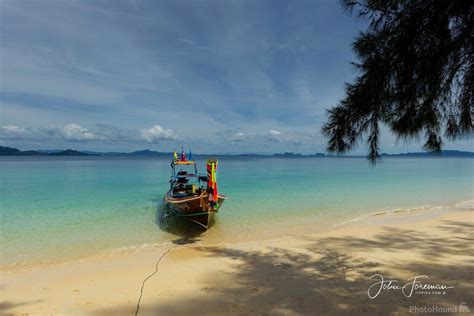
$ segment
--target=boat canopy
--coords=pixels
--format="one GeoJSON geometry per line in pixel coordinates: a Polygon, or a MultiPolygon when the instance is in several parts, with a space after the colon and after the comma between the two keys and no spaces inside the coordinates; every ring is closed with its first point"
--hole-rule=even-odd
{"type": "Polygon", "coordinates": [[[181,154],[179,157],[176,151],[173,152],[173,159],[171,164],[172,170],[172,177],[176,176],[176,173],[175,166],[194,166],[194,173],[197,174],[197,169],[196,162],[193,160],[191,151],[190,150],[189,155],[187,158],[184,150],[182,150],[181,154]]]}
{"type": "Polygon", "coordinates": [[[192,165],[197,163],[194,161],[189,160],[183,161],[177,160],[179,161],[173,161],[173,164],[176,165],[192,165]]]}

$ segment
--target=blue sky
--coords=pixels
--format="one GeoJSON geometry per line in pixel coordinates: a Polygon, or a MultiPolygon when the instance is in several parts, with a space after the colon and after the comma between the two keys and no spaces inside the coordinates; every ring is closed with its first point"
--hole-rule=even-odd
{"type": "MultiPolygon", "coordinates": [[[[325,110],[334,105],[343,97],[344,82],[350,82],[356,74],[350,62],[355,60],[351,47],[352,40],[363,27],[363,23],[342,10],[338,1],[175,1],[50,1],[0,1],[1,45],[0,144],[25,149],[72,148],[86,150],[128,151],[147,148],[162,151],[191,146],[195,152],[234,153],[270,153],[288,151],[308,153],[325,151],[325,140],[319,130],[326,117],[325,110]]],[[[421,142],[400,143],[388,132],[384,130],[381,151],[390,152],[421,150],[421,142]]],[[[455,144],[447,143],[446,148],[467,149],[471,146],[467,140],[455,144]]],[[[362,145],[353,154],[366,153],[362,145]]]]}

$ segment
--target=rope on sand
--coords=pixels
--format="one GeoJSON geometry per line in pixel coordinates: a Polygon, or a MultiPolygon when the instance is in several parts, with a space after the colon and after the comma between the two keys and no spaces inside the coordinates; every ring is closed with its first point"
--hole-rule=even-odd
{"type": "Polygon", "coordinates": [[[138,300],[136,308],[135,316],[137,316],[139,311],[140,304],[143,294],[144,288],[146,281],[155,275],[158,271],[158,267],[161,260],[170,252],[172,248],[168,248],[159,258],[156,262],[155,267],[155,271],[148,276],[143,280],[140,292],[139,300],[138,300]]]}

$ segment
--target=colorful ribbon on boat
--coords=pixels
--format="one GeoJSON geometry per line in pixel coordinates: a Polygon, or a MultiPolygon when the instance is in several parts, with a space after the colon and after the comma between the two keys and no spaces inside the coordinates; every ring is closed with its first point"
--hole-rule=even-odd
{"type": "Polygon", "coordinates": [[[208,181],[207,188],[208,196],[209,208],[212,209],[218,207],[218,196],[217,181],[216,177],[218,160],[208,160],[207,163],[207,173],[208,181]]]}

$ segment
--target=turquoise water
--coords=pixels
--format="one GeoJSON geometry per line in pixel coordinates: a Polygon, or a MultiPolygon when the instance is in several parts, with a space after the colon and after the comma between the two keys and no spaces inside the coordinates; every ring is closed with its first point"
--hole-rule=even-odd
{"type": "MultiPolygon", "coordinates": [[[[82,158],[16,157],[0,159],[1,256],[0,264],[9,264],[48,261],[85,256],[111,250],[172,241],[185,235],[187,231],[160,228],[158,222],[161,198],[167,189],[170,172],[170,159],[153,159],[86,157],[82,158]]],[[[222,208],[213,227],[198,237],[203,242],[214,242],[244,238],[267,231],[303,224],[327,226],[365,214],[395,209],[454,204],[459,201],[473,199],[473,181],[474,159],[436,158],[387,158],[373,169],[365,159],[296,158],[292,159],[274,158],[224,157],[219,160],[218,184],[220,193],[230,196],[222,208]]],[[[204,172],[204,161],[198,161],[198,166],[204,172]]]]}

